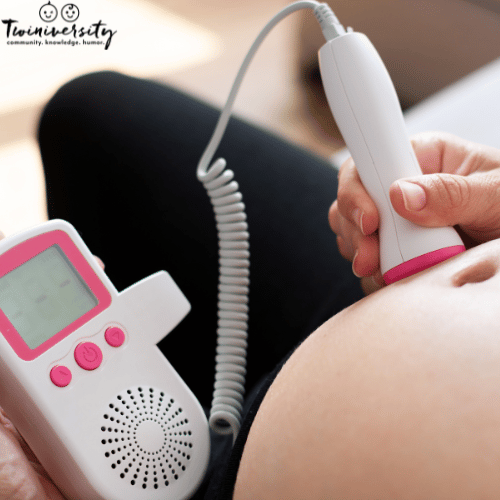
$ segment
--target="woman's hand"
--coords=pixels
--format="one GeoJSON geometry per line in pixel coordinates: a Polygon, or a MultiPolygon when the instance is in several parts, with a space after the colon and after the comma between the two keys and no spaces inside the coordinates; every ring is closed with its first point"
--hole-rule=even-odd
{"type": "MultiPolygon", "coordinates": [[[[63,496],[48,475],[2,409],[0,407],[0,500],[64,500],[63,496]]],[[[100,259],[95,257],[99,265],[104,269],[104,265],[100,259]]],[[[0,240],[4,237],[0,232],[0,240]]]]}
{"type": "MultiPolygon", "coordinates": [[[[390,187],[389,195],[395,211],[404,218],[418,225],[429,227],[456,226],[467,248],[500,237],[500,150],[466,141],[450,134],[429,132],[412,137],[412,144],[424,175],[397,181],[390,187]]],[[[329,217],[330,226],[337,236],[337,242],[341,256],[353,262],[353,272],[361,278],[364,291],[368,294],[384,286],[380,269],[378,232],[379,218],[377,208],[362,184],[353,160],[349,159],[342,166],[339,173],[339,183],[337,199],[330,208],[329,217]]]]}
{"type": "Polygon", "coordinates": [[[64,498],[47,474],[1,408],[0,411],[0,500],[64,500],[64,498]]]}

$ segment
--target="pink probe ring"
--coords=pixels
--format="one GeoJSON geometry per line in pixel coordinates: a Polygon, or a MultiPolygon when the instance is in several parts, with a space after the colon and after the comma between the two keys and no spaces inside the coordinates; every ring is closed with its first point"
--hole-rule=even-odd
{"type": "Polygon", "coordinates": [[[390,284],[410,276],[433,266],[465,251],[465,246],[461,245],[458,245],[440,249],[417,257],[402,263],[386,272],[383,277],[386,284],[390,284]]]}

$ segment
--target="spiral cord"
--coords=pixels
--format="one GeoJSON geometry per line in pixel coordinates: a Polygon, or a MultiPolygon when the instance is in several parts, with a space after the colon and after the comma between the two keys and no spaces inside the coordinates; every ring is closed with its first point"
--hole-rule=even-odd
{"type": "Polygon", "coordinates": [[[212,429],[219,434],[233,434],[233,440],[239,432],[245,387],[248,310],[249,276],[249,236],[245,210],[238,184],[234,179],[234,173],[226,168],[225,160],[219,158],[207,172],[199,177],[210,198],[215,214],[219,239],[219,280],[216,372],[214,390],[209,422],[212,429]]]}
{"type": "Polygon", "coordinates": [[[226,170],[226,162],[221,157],[209,167],[211,161],[220,143],[230,118],[233,105],[244,76],[257,50],[269,32],[283,19],[292,13],[305,8],[313,9],[327,40],[341,34],[344,30],[327,4],[311,0],[299,0],[285,7],[272,18],[260,32],[250,48],[237,74],[212,136],[198,164],[197,175],[207,191],[214,209],[219,237],[219,254],[220,260],[218,330],[215,385],[209,421],[211,429],[220,434],[233,434],[233,443],[240,429],[246,371],[246,360],[248,313],[249,271],[249,235],[247,228],[245,209],[239,187],[231,170],[226,170]]]}

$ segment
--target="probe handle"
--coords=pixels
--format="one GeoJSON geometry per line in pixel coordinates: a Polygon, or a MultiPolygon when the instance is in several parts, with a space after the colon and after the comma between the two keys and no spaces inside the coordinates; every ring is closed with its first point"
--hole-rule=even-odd
{"type": "Polygon", "coordinates": [[[354,161],[363,184],[376,205],[379,213],[380,263],[382,275],[388,284],[423,270],[465,250],[462,240],[452,227],[428,228],[416,225],[399,216],[393,209],[389,196],[389,186],[399,178],[423,175],[409,139],[399,101],[390,77],[378,53],[364,34],[351,32],[328,41],[319,51],[320,69],[324,87],[331,110],[354,161]]]}

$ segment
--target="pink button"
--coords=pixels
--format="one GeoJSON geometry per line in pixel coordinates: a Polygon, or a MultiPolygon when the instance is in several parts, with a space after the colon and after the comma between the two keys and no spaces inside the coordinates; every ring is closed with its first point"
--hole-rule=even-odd
{"type": "Polygon", "coordinates": [[[124,343],[125,339],[125,334],[120,328],[116,327],[111,327],[106,330],[105,335],[105,339],[108,344],[113,347],[120,347],[124,343]]]}
{"type": "Polygon", "coordinates": [[[77,346],[74,352],[74,356],[77,363],[80,367],[86,370],[93,370],[99,367],[102,361],[103,357],[101,349],[98,346],[91,342],[84,342],[77,346]]]}
{"type": "Polygon", "coordinates": [[[72,379],[72,375],[70,370],[66,367],[62,365],[59,365],[52,368],[50,372],[50,378],[53,383],[58,387],[66,387],[70,383],[72,379]]]}

